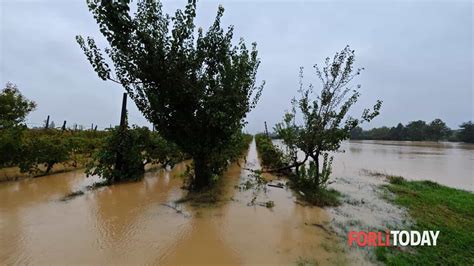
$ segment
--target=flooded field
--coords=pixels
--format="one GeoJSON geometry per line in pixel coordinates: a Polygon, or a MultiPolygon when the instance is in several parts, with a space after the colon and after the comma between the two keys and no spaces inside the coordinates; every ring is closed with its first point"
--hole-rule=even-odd
{"type": "MultiPolygon", "coordinates": [[[[323,264],[346,263],[347,258],[340,249],[338,239],[327,229],[331,218],[325,209],[300,205],[290,190],[268,186],[260,191],[238,189],[239,185],[252,177],[251,172],[235,164],[227,172],[222,181],[222,192],[218,203],[213,206],[202,206],[185,203],[175,204],[185,193],[180,175],[185,169],[185,164],[179,164],[171,172],[163,169],[153,172],[148,172],[141,182],[116,185],[86,192],[82,195],[65,201],[60,200],[71,191],[82,190],[99,179],[86,178],[81,171],[58,174],[40,178],[0,184],[0,264],[154,264],[166,265],[189,264],[293,264],[304,261],[323,264]],[[268,208],[259,203],[273,201],[274,207],[268,208]],[[254,195],[256,204],[250,204],[254,195]]],[[[240,163],[251,170],[260,168],[254,141],[245,160],[240,163]]],[[[264,176],[269,180],[276,177],[264,176]]]]}
{"type": "MultiPolygon", "coordinates": [[[[217,204],[199,205],[188,202],[179,204],[174,202],[187,194],[182,188],[181,174],[185,171],[186,163],[181,163],[171,170],[160,169],[148,172],[142,181],[105,187],[94,190],[86,190],[88,186],[101,180],[93,177],[87,179],[81,170],[38,178],[0,183],[0,264],[158,264],[162,265],[195,264],[292,264],[299,262],[316,262],[320,264],[369,264],[367,250],[347,250],[341,238],[350,230],[364,230],[408,223],[404,210],[380,200],[378,188],[384,181],[368,175],[367,170],[399,175],[415,179],[427,179],[463,189],[474,190],[473,179],[473,146],[450,143],[426,143],[358,141],[344,142],[342,146],[345,152],[336,154],[332,186],[343,193],[343,204],[336,208],[324,209],[306,206],[297,200],[289,189],[269,186],[242,190],[242,183],[255,180],[251,170],[261,169],[253,141],[245,159],[231,166],[219,184],[220,192],[217,204]],[[83,195],[66,200],[61,200],[72,191],[86,191],[83,195]],[[266,202],[274,202],[274,207],[266,206],[266,202]]],[[[264,178],[275,184],[282,182],[274,176],[264,174],[264,178]]]]}
{"type": "MultiPolygon", "coordinates": [[[[399,141],[346,141],[342,143],[341,148],[344,152],[335,153],[333,167],[333,176],[338,177],[351,177],[361,175],[361,170],[366,171],[378,172],[393,175],[399,175],[411,180],[429,180],[437,182],[441,184],[465,190],[474,191],[474,144],[443,142],[421,142],[399,141]]],[[[281,146],[281,141],[274,141],[281,146]]]]}
{"type": "Polygon", "coordinates": [[[404,141],[400,142],[394,141],[352,141],[343,143],[342,148],[346,152],[337,154],[335,158],[334,171],[335,175],[342,176],[351,176],[352,173],[356,173],[361,169],[365,169],[395,175],[399,175],[408,179],[421,180],[431,180],[448,186],[466,190],[474,191],[474,145],[472,144],[441,142],[412,142],[404,141]]]}

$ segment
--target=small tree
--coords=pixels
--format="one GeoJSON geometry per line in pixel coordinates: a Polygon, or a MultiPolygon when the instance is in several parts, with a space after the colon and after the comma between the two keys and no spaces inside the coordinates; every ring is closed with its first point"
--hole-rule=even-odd
{"type": "Polygon", "coordinates": [[[233,26],[226,31],[221,26],[221,20],[224,10],[220,5],[218,9],[216,18],[206,34],[200,27],[195,33],[196,0],[189,0],[184,10],[177,10],[173,18],[162,13],[161,3],[154,1],[138,1],[137,10],[132,17],[130,13],[129,1],[89,0],[88,6],[110,46],[105,51],[112,61],[115,69],[115,78],[112,69],[105,61],[104,57],[92,38],[85,39],[78,35],[77,40],[94,69],[101,79],[114,81],[122,85],[144,115],[158,130],[165,139],[178,145],[182,151],[193,157],[195,172],[193,188],[199,189],[210,184],[213,177],[221,173],[228,163],[223,157],[243,126],[245,116],[257,102],[263,86],[255,86],[256,71],[260,62],[257,56],[256,43],[252,44],[252,51],[248,50],[242,38],[236,47],[233,43],[233,26]]]}
{"type": "MultiPolygon", "coordinates": [[[[318,190],[326,185],[330,175],[333,157],[329,156],[329,152],[338,150],[342,141],[350,137],[350,131],[365,121],[370,121],[379,114],[382,102],[378,100],[372,110],[365,109],[360,120],[347,115],[348,111],[358,100],[360,93],[355,89],[349,89],[349,84],[363,69],[353,70],[353,64],[355,59],[354,52],[348,46],[335,55],[333,59],[327,58],[322,69],[317,65],[314,66],[316,73],[322,84],[321,92],[317,95],[313,95],[313,87],[311,83],[307,89],[303,88],[303,68],[300,69],[300,84],[299,88],[300,98],[292,101],[293,109],[285,114],[284,122],[277,124],[275,128],[290,151],[290,156],[294,158],[294,163],[288,167],[296,168],[298,182],[302,182],[304,187],[318,190]],[[301,161],[296,158],[297,149],[303,151],[305,156],[301,161]],[[302,116],[302,124],[296,123],[297,114],[302,116]],[[312,159],[307,170],[305,163],[308,159],[312,159]],[[322,165],[320,160],[322,156],[322,165]]],[[[357,85],[358,90],[361,85],[357,85]]]]}

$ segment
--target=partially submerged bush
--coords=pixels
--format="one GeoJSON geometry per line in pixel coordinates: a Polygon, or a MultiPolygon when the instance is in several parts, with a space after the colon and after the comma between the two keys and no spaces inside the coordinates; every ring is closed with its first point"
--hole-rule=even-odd
{"type": "Polygon", "coordinates": [[[35,175],[42,173],[43,174],[48,174],[56,163],[65,163],[69,160],[70,146],[66,145],[65,140],[57,135],[42,135],[35,138],[27,138],[22,145],[21,157],[18,161],[21,172],[28,172],[35,175]],[[43,171],[38,167],[44,164],[45,170],[43,171]]]}
{"type": "Polygon", "coordinates": [[[313,187],[309,186],[305,186],[304,183],[296,183],[292,182],[291,184],[294,190],[298,191],[298,196],[310,204],[322,207],[331,206],[336,206],[340,205],[340,199],[341,193],[333,189],[321,188],[317,189],[313,187]]]}
{"type": "Polygon", "coordinates": [[[285,166],[283,152],[273,145],[271,138],[262,133],[255,135],[257,151],[258,151],[261,161],[264,167],[268,169],[277,169],[281,168],[285,166]]]}
{"type": "Polygon", "coordinates": [[[126,181],[133,181],[141,179],[145,171],[145,165],[151,163],[157,163],[172,166],[184,158],[181,152],[177,150],[176,146],[167,142],[155,132],[151,132],[148,128],[135,126],[131,128],[125,127],[119,127],[112,129],[104,144],[93,157],[93,161],[88,164],[86,171],[87,176],[93,175],[97,175],[106,179],[110,183],[126,181]]]}
{"type": "Polygon", "coordinates": [[[20,160],[21,156],[21,150],[23,135],[27,127],[21,125],[17,126],[14,126],[6,128],[0,128],[0,167],[9,167],[14,165],[20,160]]]}
{"type": "Polygon", "coordinates": [[[389,183],[394,184],[402,184],[404,182],[404,178],[400,176],[388,176],[386,177],[389,182],[389,183]]]}

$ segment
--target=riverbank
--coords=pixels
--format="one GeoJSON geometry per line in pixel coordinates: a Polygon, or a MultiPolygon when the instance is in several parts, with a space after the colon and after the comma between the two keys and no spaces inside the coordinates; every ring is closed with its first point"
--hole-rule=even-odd
{"type": "Polygon", "coordinates": [[[381,247],[376,250],[377,259],[390,265],[405,265],[409,264],[424,265],[432,264],[435,260],[439,265],[474,265],[474,193],[447,187],[430,181],[408,181],[398,177],[389,177],[390,184],[383,186],[388,192],[393,193],[394,197],[388,197],[389,201],[394,203],[407,209],[408,213],[414,222],[413,226],[406,229],[419,231],[428,230],[439,230],[440,234],[437,246],[435,247],[426,246],[413,248],[412,250],[403,251],[381,247]]]}

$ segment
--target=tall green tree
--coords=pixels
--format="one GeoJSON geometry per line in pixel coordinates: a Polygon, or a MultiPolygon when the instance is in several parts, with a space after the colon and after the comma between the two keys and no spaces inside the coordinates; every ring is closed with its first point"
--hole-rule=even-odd
{"type": "Polygon", "coordinates": [[[8,82],[5,87],[0,93],[0,128],[3,128],[11,126],[17,125],[23,122],[28,114],[36,108],[36,103],[30,100],[23,96],[16,85],[12,83],[8,82]]]}
{"type": "MultiPolygon", "coordinates": [[[[332,60],[328,57],[321,69],[318,65],[314,66],[317,76],[321,82],[321,90],[317,95],[313,91],[313,85],[310,84],[308,88],[303,88],[303,69],[300,70],[300,84],[299,88],[300,98],[292,101],[293,107],[291,111],[285,114],[284,122],[277,124],[275,130],[283,137],[283,142],[289,147],[300,150],[305,153],[305,157],[289,167],[294,167],[304,187],[320,189],[326,185],[332,170],[331,166],[333,158],[329,153],[338,149],[342,141],[350,137],[351,131],[363,122],[369,122],[378,115],[382,102],[378,100],[372,110],[368,109],[364,110],[361,118],[357,119],[348,115],[349,110],[357,101],[361,94],[356,90],[361,87],[357,84],[356,89],[350,89],[350,83],[363,69],[354,69],[355,53],[348,45],[340,52],[336,53],[332,60]],[[302,116],[302,123],[297,123],[295,118],[297,114],[302,116]],[[309,158],[312,159],[307,170],[304,164],[309,158]],[[303,171],[297,171],[300,166],[303,171]]],[[[294,150],[289,154],[295,154],[294,150]]]]}
{"type": "Polygon", "coordinates": [[[421,120],[416,120],[418,121],[412,121],[407,124],[406,128],[406,132],[408,140],[415,141],[421,141],[426,139],[427,133],[427,125],[425,121],[421,120]]]}
{"type": "Polygon", "coordinates": [[[392,140],[404,140],[406,136],[405,135],[405,128],[402,123],[398,123],[396,127],[392,127],[390,130],[389,135],[389,139],[392,140]]]}
{"type": "Polygon", "coordinates": [[[5,87],[0,93],[0,166],[11,166],[21,158],[21,154],[22,136],[26,127],[23,123],[27,115],[36,108],[36,103],[28,99],[22,95],[17,86],[9,82],[8,82],[5,87]]]}
{"type": "Polygon", "coordinates": [[[226,167],[226,161],[220,158],[230,147],[243,126],[246,115],[256,104],[263,88],[256,85],[256,74],[260,61],[257,56],[256,44],[249,50],[242,38],[235,46],[233,42],[233,26],[224,31],[220,23],[225,9],[219,5],[215,20],[206,33],[200,28],[196,31],[194,21],[196,14],[196,0],[189,0],[184,10],[177,10],[173,16],[164,14],[160,2],[152,0],[141,0],[137,2],[137,10],[133,14],[130,10],[130,0],[117,1],[107,0],[88,0],[88,6],[110,46],[105,52],[113,63],[113,68],[106,62],[105,57],[92,38],[77,37],[77,41],[100,78],[121,84],[147,119],[152,122],[166,140],[176,143],[182,151],[192,156],[194,163],[194,177],[193,188],[198,189],[208,186],[213,178],[221,173],[226,167]]]}
{"type": "Polygon", "coordinates": [[[441,140],[445,138],[449,135],[451,131],[449,127],[447,126],[445,122],[438,118],[439,119],[435,119],[428,125],[427,130],[428,138],[431,140],[437,141],[441,140]]]}
{"type": "Polygon", "coordinates": [[[357,126],[358,127],[353,128],[350,133],[351,134],[350,139],[355,140],[365,139],[364,138],[364,134],[363,136],[364,132],[363,129],[361,127],[357,126]]]}
{"type": "Polygon", "coordinates": [[[468,122],[466,122],[461,125],[460,124],[461,129],[459,133],[459,138],[460,136],[461,141],[468,143],[474,143],[474,124],[470,121],[468,122]]]}

